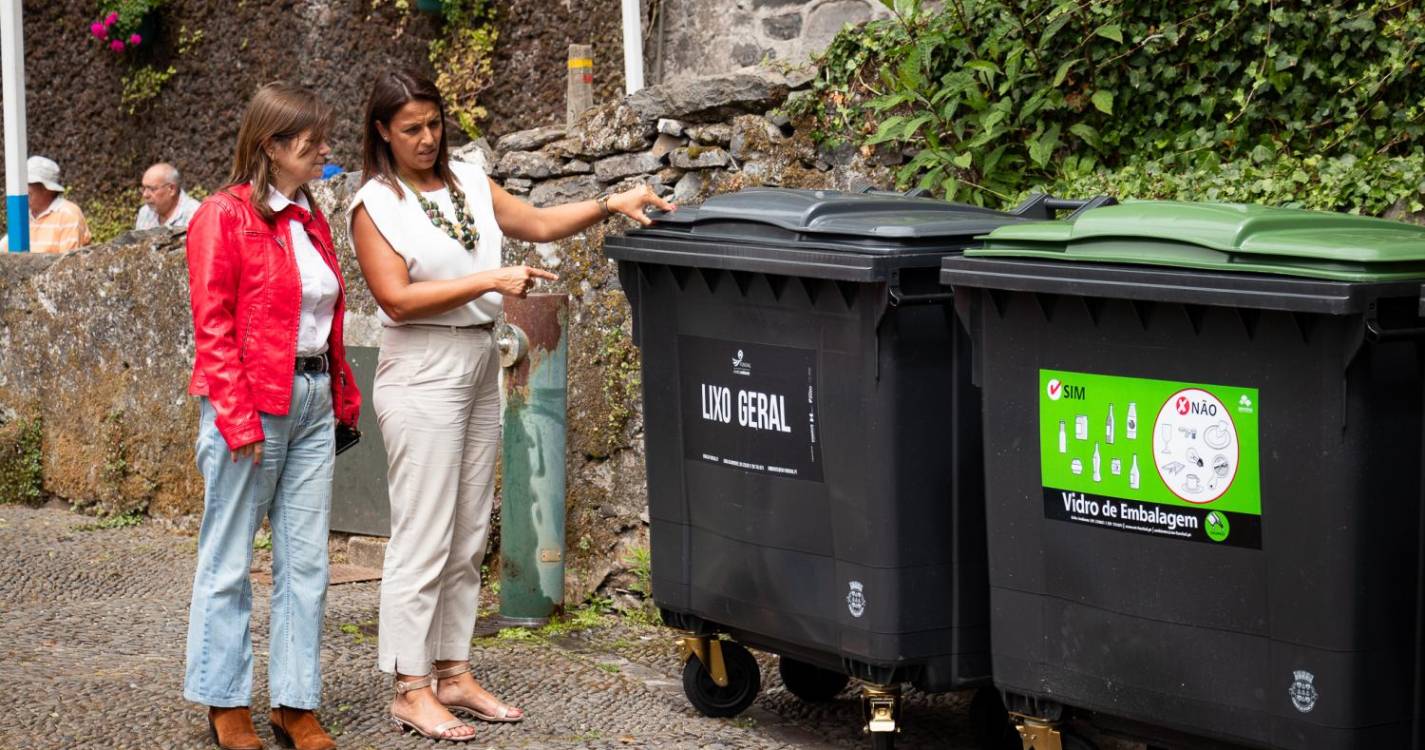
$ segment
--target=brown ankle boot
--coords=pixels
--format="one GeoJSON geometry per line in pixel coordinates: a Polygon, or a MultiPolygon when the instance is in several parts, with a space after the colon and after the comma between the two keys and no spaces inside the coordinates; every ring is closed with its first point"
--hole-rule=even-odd
{"type": "Polygon", "coordinates": [[[280,706],[271,710],[269,717],[272,730],[278,742],[285,747],[297,750],[334,750],[338,746],[321,726],[314,711],[280,706]]]}
{"type": "Polygon", "coordinates": [[[221,750],[264,750],[264,745],[255,732],[249,707],[209,707],[210,740],[221,750]]]}

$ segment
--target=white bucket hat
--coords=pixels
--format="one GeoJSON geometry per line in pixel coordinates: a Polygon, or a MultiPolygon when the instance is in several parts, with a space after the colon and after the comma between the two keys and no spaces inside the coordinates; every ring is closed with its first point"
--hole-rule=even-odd
{"type": "Polygon", "coordinates": [[[27,161],[26,168],[29,184],[39,183],[56,192],[64,192],[65,188],[60,182],[60,167],[56,162],[48,158],[40,156],[31,156],[27,161]]]}

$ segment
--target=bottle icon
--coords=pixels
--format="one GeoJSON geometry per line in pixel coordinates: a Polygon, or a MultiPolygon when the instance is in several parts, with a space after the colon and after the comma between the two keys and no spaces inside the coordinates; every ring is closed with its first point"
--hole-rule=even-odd
{"type": "Polygon", "coordinates": [[[1059,420],[1058,443],[1058,449],[1060,453],[1067,453],[1067,439],[1066,420],[1059,420]]]}
{"type": "Polygon", "coordinates": [[[1101,476],[1101,458],[1099,448],[1099,444],[1096,442],[1092,459],[1093,475],[1093,481],[1098,482],[1102,481],[1101,476]]]}
{"type": "Polygon", "coordinates": [[[1108,407],[1108,412],[1107,416],[1105,433],[1106,437],[1106,443],[1112,445],[1115,441],[1115,429],[1114,406],[1111,402],[1108,407]]]}
{"type": "Polygon", "coordinates": [[[1137,429],[1138,424],[1136,408],[1136,402],[1130,402],[1128,409],[1126,423],[1126,438],[1130,440],[1136,439],[1137,429]]]}
{"type": "Polygon", "coordinates": [[[1131,489],[1138,489],[1140,485],[1140,474],[1137,456],[1136,453],[1133,457],[1129,473],[1129,484],[1131,489]]]}

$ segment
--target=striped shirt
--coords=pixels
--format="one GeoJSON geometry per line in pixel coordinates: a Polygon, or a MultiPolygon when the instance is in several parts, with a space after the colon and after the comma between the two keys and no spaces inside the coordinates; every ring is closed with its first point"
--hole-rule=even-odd
{"type": "MultiPolygon", "coordinates": [[[[81,209],[75,204],[58,195],[44,212],[30,217],[30,251],[34,253],[58,253],[67,252],[88,244],[93,239],[81,209]]],[[[0,251],[8,251],[8,234],[0,243],[0,251]]]]}

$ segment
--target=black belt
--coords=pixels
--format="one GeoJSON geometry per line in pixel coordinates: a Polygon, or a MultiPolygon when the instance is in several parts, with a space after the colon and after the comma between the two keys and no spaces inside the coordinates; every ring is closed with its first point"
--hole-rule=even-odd
{"type": "Polygon", "coordinates": [[[329,362],[327,354],[323,354],[311,356],[298,356],[295,360],[295,372],[300,373],[324,373],[329,371],[329,362]]]}
{"type": "Polygon", "coordinates": [[[475,330],[479,329],[488,330],[492,330],[494,326],[494,321],[479,324],[457,325],[452,325],[425,323],[406,323],[395,327],[427,328],[451,330],[475,330]]]}

